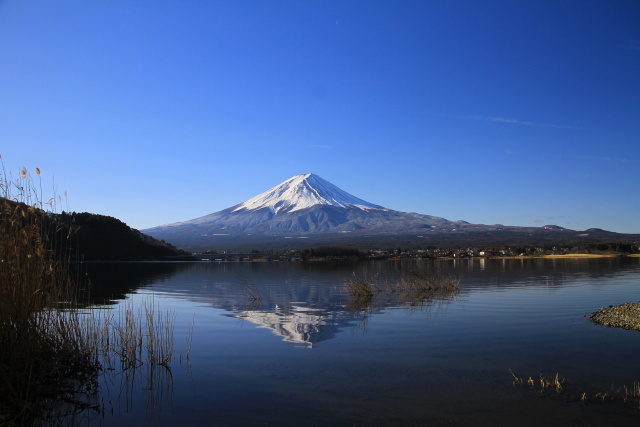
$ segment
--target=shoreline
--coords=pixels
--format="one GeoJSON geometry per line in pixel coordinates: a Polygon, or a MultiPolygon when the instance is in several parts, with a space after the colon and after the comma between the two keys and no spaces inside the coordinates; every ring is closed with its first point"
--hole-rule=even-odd
{"type": "Polygon", "coordinates": [[[474,257],[471,259],[581,259],[604,258],[632,257],[640,257],[640,254],[560,254],[556,255],[550,255],[528,256],[503,256],[481,257],[474,257]]]}
{"type": "Polygon", "coordinates": [[[630,256],[639,255],[637,254],[626,255],[624,254],[561,254],[557,255],[545,255],[541,258],[610,258],[630,256]]]}
{"type": "MultiPolygon", "coordinates": [[[[640,254],[563,254],[561,255],[539,255],[507,256],[485,256],[463,257],[458,258],[454,257],[445,257],[433,258],[436,259],[442,259],[459,260],[463,259],[484,260],[489,260],[494,259],[494,260],[517,259],[585,259],[608,258],[620,258],[629,257],[636,258],[640,257],[640,254]]],[[[396,260],[399,258],[387,258],[396,260]]]]}

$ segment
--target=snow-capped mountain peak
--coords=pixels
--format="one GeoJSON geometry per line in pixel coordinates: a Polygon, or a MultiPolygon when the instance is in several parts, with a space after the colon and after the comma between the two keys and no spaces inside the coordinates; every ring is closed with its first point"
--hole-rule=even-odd
{"type": "Polygon", "coordinates": [[[340,207],[357,207],[363,209],[386,209],[381,206],[370,203],[356,197],[344,191],[317,175],[309,173],[296,175],[276,186],[236,206],[232,211],[249,210],[268,208],[276,214],[280,212],[292,212],[308,208],[317,205],[328,205],[340,207]]]}
{"type": "Polygon", "coordinates": [[[536,227],[519,227],[498,225],[471,224],[464,221],[450,221],[442,217],[397,211],[372,204],[349,194],[314,174],[295,175],[279,185],[240,204],[191,220],[154,227],[141,231],[159,240],[164,240],[178,247],[193,251],[239,249],[247,250],[262,247],[308,248],[322,246],[349,246],[382,247],[390,245],[429,245],[441,242],[468,245],[470,241],[486,242],[522,240],[536,241],[560,236],[564,241],[572,235],[581,241],[585,235],[595,233],[608,233],[601,230],[578,232],[554,226],[536,227]]]}

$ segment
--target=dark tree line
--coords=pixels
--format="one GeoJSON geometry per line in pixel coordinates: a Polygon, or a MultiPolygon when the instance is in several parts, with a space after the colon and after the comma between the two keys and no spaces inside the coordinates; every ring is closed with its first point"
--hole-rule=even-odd
{"type": "Polygon", "coordinates": [[[323,246],[315,248],[301,250],[300,254],[302,257],[313,258],[340,257],[357,257],[361,256],[360,251],[356,248],[352,247],[332,246],[323,246]]]}
{"type": "Polygon", "coordinates": [[[137,230],[131,228],[121,221],[112,217],[88,213],[61,213],[58,219],[59,233],[66,233],[74,241],[71,246],[77,248],[77,256],[86,260],[121,260],[156,259],[168,256],[185,255],[186,253],[177,249],[169,244],[152,238],[141,233],[137,230]]]}

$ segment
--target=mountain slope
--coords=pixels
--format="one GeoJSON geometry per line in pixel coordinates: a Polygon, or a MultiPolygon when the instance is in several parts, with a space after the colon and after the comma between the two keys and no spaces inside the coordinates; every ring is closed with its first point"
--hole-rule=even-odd
{"type": "MultiPolygon", "coordinates": [[[[357,198],[314,174],[306,174],[295,176],[272,188],[244,202],[218,212],[188,221],[163,225],[143,230],[145,234],[171,243],[178,247],[194,251],[206,249],[235,248],[248,248],[267,245],[274,247],[340,243],[349,242],[356,244],[376,245],[385,240],[400,239],[404,242],[419,242],[421,238],[425,244],[433,244],[437,241],[460,242],[489,240],[507,236],[511,239],[521,240],[529,237],[538,238],[578,238],[582,236],[616,236],[617,234],[604,231],[583,234],[552,225],[541,227],[518,227],[497,225],[470,224],[464,221],[452,221],[434,216],[396,211],[357,198]],[[283,239],[308,239],[298,245],[283,239]]],[[[391,244],[403,244],[398,240],[391,244]]]]}
{"type": "Polygon", "coordinates": [[[314,174],[307,174],[303,175],[296,175],[277,186],[246,201],[232,208],[234,212],[256,210],[266,208],[270,209],[274,214],[301,210],[318,205],[326,205],[340,207],[356,207],[362,209],[385,209],[379,206],[365,201],[351,195],[325,180],[314,174]]]}
{"type": "Polygon", "coordinates": [[[401,230],[422,230],[437,227],[458,227],[464,222],[453,222],[437,217],[396,211],[365,201],[350,194],[314,174],[305,174],[292,177],[279,185],[244,202],[221,211],[188,221],[160,226],[144,230],[145,234],[171,242],[182,247],[191,247],[190,242],[199,241],[214,240],[220,236],[295,236],[319,233],[365,232],[370,233],[395,233],[401,230]]]}

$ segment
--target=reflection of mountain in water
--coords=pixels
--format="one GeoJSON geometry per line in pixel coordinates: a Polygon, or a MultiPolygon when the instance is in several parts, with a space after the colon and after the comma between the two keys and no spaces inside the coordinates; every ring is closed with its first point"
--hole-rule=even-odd
{"type": "Polygon", "coordinates": [[[225,316],[245,320],[261,328],[267,329],[287,342],[310,347],[317,343],[332,339],[342,330],[362,324],[368,317],[391,307],[402,307],[427,311],[447,299],[427,298],[416,301],[400,301],[396,298],[353,299],[345,291],[345,279],[355,273],[378,277],[380,282],[396,280],[400,275],[413,270],[430,274],[442,274],[458,278],[462,281],[461,295],[465,294],[469,289],[486,290],[504,286],[562,286],[567,275],[600,279],[606,284],[613,275],[619,276],[627,269],[638,269],[639,259],[604,259],[599,260],[494,260],[379,262],[366,262],[354,264],[324,263],[196,263],[170,264],[153,263],[137,264],[107,264],[93,266],[93,281],[107,286],[102,292],[112,297],[133,292],[142,287],[175,298],[182,299],[225,311],[225,316]],[[255,288],[260,297],[253,301],[246,291],[247,278],[255,288]]]}
{"type": "Polygon", "coordinates": [[[295,305],[285,306],[276,305],[272,311],[260,310],[253,311],[249,310],[237,312],[231,316],[246,320],[263,328],[269,329],[276,335],[282,337],[284,341],[312,347],[314,343],[334,338],[341,327],[350,326],[354,319],[353,314],[345,311],[332,311],[308,307],[301,303],[295,305]]]}

